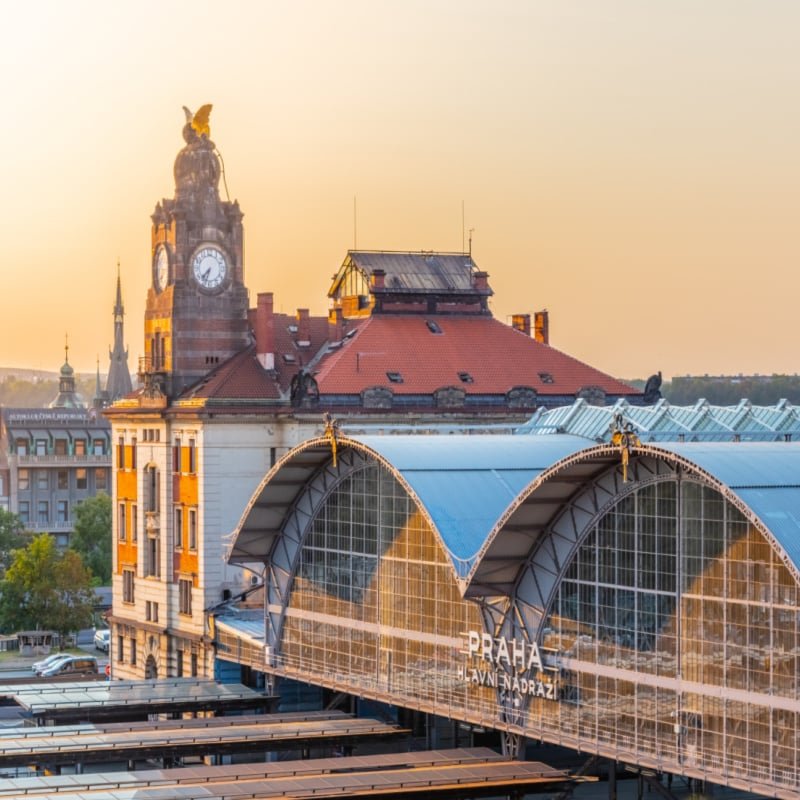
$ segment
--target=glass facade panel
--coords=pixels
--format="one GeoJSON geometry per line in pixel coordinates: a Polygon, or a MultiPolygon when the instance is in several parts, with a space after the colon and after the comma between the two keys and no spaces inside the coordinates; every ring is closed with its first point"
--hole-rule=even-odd
{"type": "MultiPolygon", "coordinates": [[[[412,698],[417,702],[464,703],[467,684],[453,671],[466,631],[483,629],[477,604],[461,599],[450,562],[428,524],[402,486],[385,468],[372,464],[351,474],[339,484],[316,514],[301,551],[283,630],[282,656],[286,665],[306,673],[322,675],[412,698]]],[[[494,702],[495,690],[482,688],[485,699],[494,702]]]]}
{"type": "Polygon", "coordinates": [[[544,625],[543,646],[558,652],[571,668],[562,673],[561,703],[530,710],[544,727],[556,726],[575,735],[670,758],[679,763],[715,772],[795,784],[797,777],[798,747],[797,708],[800,645],[795,580],[765,537],[713,488],[690,480],[669,480],[635,489],[593,525],[566,569],[544,625]],[[590,565],[597,564],[596,579],[590,565]]]}
{"type": "MultiPolygon", "coordinates": [[[[775,549],[735,506],[707,484],[675,474],[633,488],[589,524],[562,571],[536,635],[545,665],[501,665],[500,644],[512,654],[521,642],[483,637],[465,658],[466,635],[484,630],[478,604],[461,598],[449,558],[422,514],[390,471],[372,462],[343,478],[315,511],[299,553],[275,661],[278,672],[356,692],[360,689],[395,702],[500,726],[510,722],[539,737],[588,750],[615,748],[623,761],[647,756],[678,771],[684,767],[722,778],[738,777],[796,788],[800,753],[798,746],[800,647],[796,581],[775,549]],[[526,682],[531,691],[504,690],[503,675],[526,682]],[[484,674],[470,677],[470,667],[483,663],[484,674]]],[[[519,629],[523,601],[508,616],[519,629]]]]}

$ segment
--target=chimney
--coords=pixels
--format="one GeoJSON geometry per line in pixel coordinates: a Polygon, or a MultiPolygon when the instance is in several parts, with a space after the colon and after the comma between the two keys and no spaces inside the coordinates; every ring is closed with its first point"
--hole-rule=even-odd
{"type": "Polygon", "coordinates": [[[273,294],[269,292],[257,294],[257,307],[255,315],[255,330],[257,359],[263,368],[268,370],[275,369],[275,346],[273,304],[273,294]]]}
{"type": "Polygon", "coordinates": [[[484,271],[477,271],[472,274],[472,284],[474,289],[480,292],[489,292],[488,279],[488,273],[484,271]]]}
{"type": "Polygon", "coordinates": [[[529,337],[531,333],[531,323],[530,314],[514,314],[512,317],[512,328],[523,333],[529,337]]]}
{"type": "Polygon", "coordinates": [[[297,343],[298,347],[309,347],[311,343],[309,309],[298,309],[296,317],[297,321],[297,343]]]}
{"type": "Polygon", "coordinates": [[[377,268],[372,271],[371,278],[371,288],[374,290],[383,290],[385,287],[385,277],[386,273],[383,269],[377,268]]]}
{"type": "Polygon", "coordinates": [[[534,337],[536,341],[544,344],[549,345],[549,314],[547,310],[542,310],[534,313],[534,337]]]}
{"type": "Polygon", "coordinates": [[[328,318],[329,322],[329,329],[328,338],[330,342],[338,342],[342,340],[344,332],[343,327],[343,312],[341,307],[335,307],[330,309],[328,318]]]}

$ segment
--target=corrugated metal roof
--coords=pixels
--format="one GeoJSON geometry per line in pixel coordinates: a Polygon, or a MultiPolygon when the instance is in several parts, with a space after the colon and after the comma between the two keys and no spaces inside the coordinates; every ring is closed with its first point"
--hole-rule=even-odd
{"type": "Polygon", "coordinates": [[[535,415],[515,432],[520,434],[543,435],[554,433],[567,433],[584,437],[596,442],[609,442],[615,415],[619,414],[634,426],[642,442],[689,441],[782,441],[788,436],[800,440],[800,411],[784,399],[774,406],[755,406],[745,399],[735,406],[713,406],[703,399],[691,406],[673,406],[663,399],[651,406],[632,405],[623,398],[610,406],[591,406],[580,398],[573,405],[547,411],[535,415]]]}
{"type": "MultiPolygon", "coordinates": [[[[620,455],[606,447],[588,446],[584,437],[562,434],[546,436],[473,435],[435,436],[369,436],[340,439],[340,448],[351,447],[380,458],[406,485],[432,523],[461,583],[470,575],[482,585],[490,585],[477,562],[489,551],[506,559],[512,573],[525,557],[519,547],[531,548],[530,537],[522,544],[510,533],[505,546],[501,522],[526,488],[557,464],[559,471],[552,481],[546,477],[530,496],[537,502],[537,524],[541,530],[558,514],[566,497],[575,491],[576,481],[588,479],[587,465],[595,473],[617,463],[620,455]],[[565,459],[572,470],[565,481],[565,459]]],[[[636,454],[670,458],[671,453],[695,467],[744,503],[784,550],[800,572],[800,441],[718,443],[668,442],[636,448],[636,454]]],[[[331,457],[326,440],[314,440],[295,449],[259,488],[241,522],[231,552],[235,561],[265,559],[283,523],[280,509],[288,507],[302,491],[306,481],[331,457]]],[[[498,589],[507,590],[512,578],[494,563],[492,569],[498,589]]]]}
{"type": "Polygon", "coordinates": [[[465,293],[473,291],[472,276],[477,267],[470,255],[459,253],[363,251],[351,251],[348,255],[352,263],[367,275],[371,275],[376,268],[386,272],[385,285],[388,290],[414,292],[425,291],[465,293]]]}

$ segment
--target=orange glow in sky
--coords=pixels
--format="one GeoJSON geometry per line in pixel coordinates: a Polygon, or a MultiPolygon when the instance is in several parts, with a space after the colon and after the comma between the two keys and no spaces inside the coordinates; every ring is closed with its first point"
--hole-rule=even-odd
{"type": "Polygon", "coordinates": [[[0,68],[3,79],[3,157],[0,365],[58,369],[68,331],[71,361],[78,370],[107,369],[117,260],[121,263],[130,367],[142,352],[142,320],[150,269],[150,216],[157,200],[173,194],[172,161],[182,145],[183,107],[212,103],[211,134],[225,161],[227,185],[245,213],[245,278],[251,293],[274,291],[276,310],[325,312],[330,278],[354,243],[353,197],[357,198],[358,248],[461,250],[464,230],[473,229],[473,255],[490,276],[495,317],[549,308],[551,344],[618,377],[645,377],[652,373],[796,373],[800,198],[799,5],[788,0],[620,1],[324,0],[210,2],[206,0],[121,3],[43,0],[4,4],[0,68]]]}

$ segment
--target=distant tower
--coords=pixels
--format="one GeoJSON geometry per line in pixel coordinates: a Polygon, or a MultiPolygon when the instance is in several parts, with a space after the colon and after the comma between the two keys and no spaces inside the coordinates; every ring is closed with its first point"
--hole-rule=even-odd
{"type": "Polygon", "coordinates": [[[118,261],[116,293],[116,300],[114,308],[114,343],[113,350],[109,350],[110,364],[105,393],[108,402],[113,402],[117,399],[128,394],[133,390],[127,361],[128,351],[124,346],[123,326],[124,320],[124,308],[122,302],[120,272],[118,261]]]}
{"type": "Polygon", "coordinates": [[[92,404],[94,409],[103,409],[109,402],[107,393],[102,388],[99,365],[99,357],[97,358],[96,373],[96,378],[95,393],[92,404]]]}
{"type": "Polygon", "coordinates": [[[60,370],[59,388],[59,392],[57,396],[48,406],[52,408],[85,408],[86,405],[82,397],[76,392],[75,383],[74,371],[68,361],[68,343],[65,342],[65,361],[60,370]]]}

